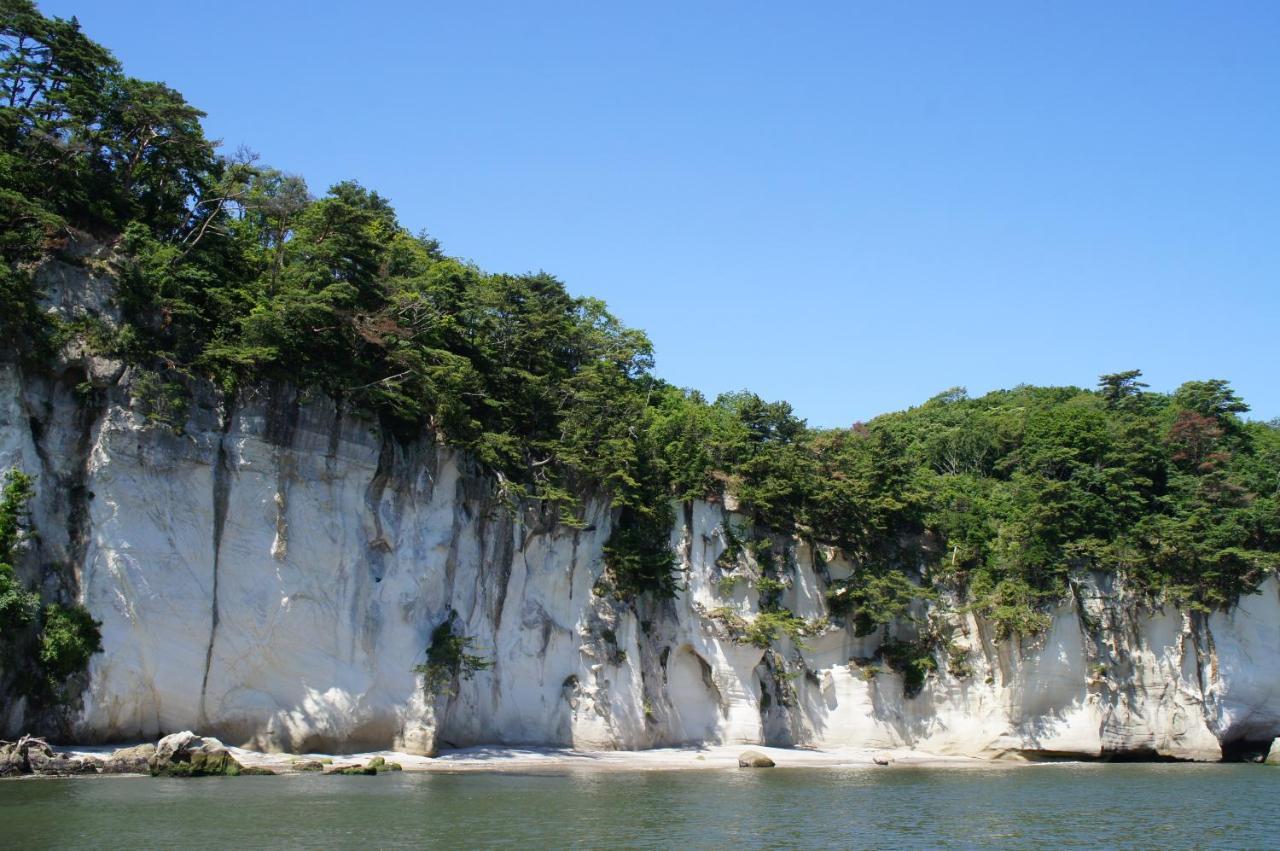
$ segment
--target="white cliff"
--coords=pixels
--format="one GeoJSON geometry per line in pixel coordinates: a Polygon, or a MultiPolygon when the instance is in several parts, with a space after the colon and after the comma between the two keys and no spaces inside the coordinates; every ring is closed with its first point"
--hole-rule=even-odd
{"type": "MultiPolygon", "coordinates": [[[[728,605],[749,621],[759,601],[751,582],[721,583],[727,509],[704,502],[679,507],[672,539],[686,588],[672,600],[620,603],[599,586],[611,511],[602,502],[589,505],[583,529],[556,525],[535,506],[510,507],[464,455],[424,439],[404,445],[323,399],[300,400],[290,388],[260,388],[234,400],[198,394],[181,433],[146,420],[129,391],[131,376],[108,364],[80,365],[61,380],[32,379],[13,366],[0,371],[0,467],[19,466],[40,478],[34,519],[42,537],[26,568],[28,577],[71,588],[102,624],[104,652],[94,658],[72,732],[84,741],[150,738],[187,727],[261,749],[336,750],[390,747],[423,754],[445,745],[537,743],[600,749],[699,743],[898,747],[967,755],[1140,753],[1217,760],[1226,744],[1271,740],[1280,727],[1280,585],[1273,579],[1231,611],[1209,615],[1143,607],[1104,577],[1082,579],[1040,638],[997,641],[990,623],[940,607],[928,614],[956,648],[914,698],[905,697],[901,676],[869,662],[884,636],[857,637],[832,625],[798,648],[784,637],[769,650],[737,642],[712,612],[728,605]],[[457,683],[456,693],[427,697],[414,667],[423,661],[433,630],[451,614],[493,666],[457,683]],[[83,381],[99,386],[94,402],[84,401],[83,381]]],[[[781,540],[786,557],[784,605],[806,619],[825,615],[824,587],[850,570],[835,551],[781,540]]],[[[0,718],[11,730],[24,722],[19,704],[0,718]]],[[[755,564],[745,555],[736,572],[750,576],[755,564]]]]}
{"type": "MultiPolygon", "coordinates": [[[[601,581],[612,514],[607,503],[590,503],[581,529],[558,525],[535,504],[512,505],[465,455],[424,438],[403,443],[323,398],[302,398],[290,387],[256,387],[231,400],[199,387],[179,429],[149,420],[133,372],[70,346],[53,378],[0,365],[0,470],[16,466],[38,477],[32,516],[39,533],[18,565],[24,579],[50,595],[78,598],[102,624],[104,652],[94,657],[70,730],[81,741],[149,739],[187,728],[267,751],[387,748],[429,754],[439,747],[494,743],[628,749],[691,743],[885,747],[980,756],[1144,754],[1215,760],[1242,742],[1265,743],[1280,734],[1280,586],[1274,577],[1231,610],[1210,615],[1141,606],[1107,576],[1081,577],[1041,637],[998,641],[992,624],[942,604],[916,615],[950,643],[918,694],[906,697],[902,677],[872,660],[886,635],[857,636],[832,624],[798,645],[783,637],[768,650],[735,640],[724,614],[751,621],[759,611],[758,566],[748,553],[721,567],[732,511],[704,501],[678,507],[671,539],[685,587],[673,600],[618,601],[601,581]],[[493,665],[429,697],[418,673],[435,629],[448,618],[493,665]]],[[[783,606],[816,624],[827,614],[824,591],[852,568],[834,549],[774,538],[784,577],[783,606]]],[[[49,262],[37,274],[51,311],[113,324],[112,281],[91,272],[96,255],[91,244],[80,252],[88,267],[49,262]]],[[[23,702],[0,702],[0,733],[16,733],[28,720],[23,702]]],[[[910,639],[916,627],[904,622],[890,632],[910,639]]]]}

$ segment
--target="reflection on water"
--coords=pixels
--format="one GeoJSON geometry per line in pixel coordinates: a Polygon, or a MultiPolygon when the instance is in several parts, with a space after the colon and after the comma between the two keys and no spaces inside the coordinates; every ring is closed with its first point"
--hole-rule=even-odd
{"type": "Polygon", "coordinates": [[[7,847],[166,847],[198,845],[293,847],[669,847],[1001,847],[1016,848],[1074,846],[1154,848],[1276,847],[1280,840],[1276,801],[1280,788],[1280,769],[1257,765],[1059,764],[973,769],[861,768],[643,772],[569,772],[562,774],[398,774],[368,777],[211,778],[207,779],[89,778],[0,782],[0,845],[7,847]]]}

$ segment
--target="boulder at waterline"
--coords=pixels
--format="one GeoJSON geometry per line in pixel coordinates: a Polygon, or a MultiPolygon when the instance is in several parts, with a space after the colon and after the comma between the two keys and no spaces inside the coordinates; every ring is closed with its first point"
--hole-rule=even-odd
{"type": "Polygon", "coordinates": [[[748,750],[740,754],[738,758],[738,763],[739,767],[753,768],[766,768],[775,766],[775,762],[768,756],[760,752],[752,750],[748,750]]]}

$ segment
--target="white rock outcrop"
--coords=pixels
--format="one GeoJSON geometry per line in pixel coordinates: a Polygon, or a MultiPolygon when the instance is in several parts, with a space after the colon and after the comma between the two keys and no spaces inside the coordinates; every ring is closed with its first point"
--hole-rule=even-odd
{"type": "MultiPolygon", "coordinates": [[[[42,537],[22,566],[25,577],[75,593],[101,623],[105,651],[95,657],[72,732],[83,741],[155,739],[174,730],[195,729],[233,744],[272,750],[394,749],[429,754],[439,747],[502,742],[628,749],[681,743],[851,745],[988,756],[1133,752],[1216,760],[1226,744],[1271,740],[1280,726],[1280,585],[1273,579],[1231,611],[1209,615],[1143,607],[1103,576],[1082,580],[1039,639],[1000,642],[987,622],[943,609],[930,613],[956,648],[914,698],[905,698],[901,676],[868,663],[884,636],[859,637],[833,625],[799,648],[784,639],[770,651],[733,641],[717,608],[752,619],[759,603],[750,583],[723,581],[725,507],[702,502],[679,507],[672,539],[686,587],[675,599],[626,605],[596,593],[611,517],[607,504],[589,504],[583,529],[556,526],[533,505],[510,509],[466,457],[427,439],[401,444],[323,399],[300,399],[292,388],[260,388],[232,401],[197,395],[181,431],[147,421],[129,394],[131,375],[96,364],[93,401],[72,391],[84,379],[73,364],[63,380],[33,379],[14,367],[0,367],[0,468],[19,466],[39,477],[33,515],[42,537]],[[418,673],[434,629],[451,616],[493,666],[428,699],[418,673]]],[[[825,614],[824,585],[850,571],[837,552],[781,540],[790,560],[783,603],[806,619],[825,614]]],[[[21,703],[0,708],[0,727],[13,733],[24,721],[21,703]]]]}

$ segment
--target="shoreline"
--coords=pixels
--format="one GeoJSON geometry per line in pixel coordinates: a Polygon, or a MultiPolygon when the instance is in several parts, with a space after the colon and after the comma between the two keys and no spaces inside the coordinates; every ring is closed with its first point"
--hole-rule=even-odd
{"type": "MultiPolygon", "coordinates": [[[[401,766],[404,772],[438,773],[493,772],[501,773],[657,771],[739,769],[738,757],[748,750],[770,757],[778,768],[889,767],[947,768],[1004,767],[1033,764],[1027,762],[934,754],[903,748],[894,749],[844,748],[822,749],[772,747],[744,744],[660,748],[634,751],[612,750],[591,751],[539,746],[478,746],[442,750],[435,758],[387,750],[340,754],[320,753],[269,753],[228,746],[227,751],[245,767],[264,768],[280,774],[319,773],[298,769],[298,764],[326,761],[326,770],[332,766],[355,765],[379,757],[401,766]],[[888,766],[876,760],[888,760],[888,766]]],[[[102,758],[121,746],[58,746],[57,750],[71,756],[102,758]]]]}

